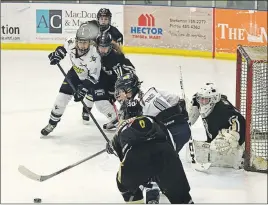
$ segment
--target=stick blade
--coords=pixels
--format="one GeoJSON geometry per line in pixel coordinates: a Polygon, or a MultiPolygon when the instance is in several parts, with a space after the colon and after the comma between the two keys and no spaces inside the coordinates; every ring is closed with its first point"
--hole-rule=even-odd
{"type": "Polygon", "coordinates": [[[212,163],[194,163],[196,164],[192,164],[192,167],[196,170],[201,171],[208,170],[210,168],[211,164],[212,163]]]}
{"type": "Polygon", "coordinates": [[[18,168],[18,171],[23,175],[30,179],[32,179],[32,180],[41,182],[41,176],[34,173],[28,169],[24,166],[20,165],[18,168]]]}
{"type": "Polygon", "coordinates": [[[208,170],[211,165],[211,163],[207,162],[209,163],[198,163],[192,164],[192,166],[195,170],[199,171],[203,171],[208,170]]]}

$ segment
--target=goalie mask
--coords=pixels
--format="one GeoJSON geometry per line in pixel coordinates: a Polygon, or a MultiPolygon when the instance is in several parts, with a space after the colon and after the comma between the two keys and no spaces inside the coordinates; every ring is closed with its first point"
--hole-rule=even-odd
{"type": "Polygon", "coordinates": [[[140,90],[140,86],[142,82],[140,82],[137,76],[133,73],[130,73],[123,75],[117,79],[116,83],[115,84],[115,97],[117,101],[121,103],[122,102],[127,101],[134,98],[138,93],[140,90]]]}
{"type": "Polygon", "coordinates": [[[206,83],[206,84],[197,94],[197,102],[199,103],[200,107],[199,112],[200,110],[201,117],[204,118],[208,116],[213,110],[217,102],[219,102],[221,98],[221,94],[219,93],[218,93],[217,89],[213,83],[206,83]]]}
{"type": "Polygon", "coordinates": [[[80,56],[85,54],[89,51],[91,38],[90,32],[91,32],[90,26],[87,24],[82,24],[81,27],[79,27],[76,33],[76,39],[75,37],[76,48],[78,52],[79,57],[80,56]]]}

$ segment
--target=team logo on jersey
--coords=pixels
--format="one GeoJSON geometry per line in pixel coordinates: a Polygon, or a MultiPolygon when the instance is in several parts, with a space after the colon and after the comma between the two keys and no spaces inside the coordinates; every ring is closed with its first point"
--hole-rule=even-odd
{"type": "Polygon", "coordinates": [[[143,120],[139,120],[139,125],[140,123],[141,128],[145,128],[145,121],[143,120]]]}
{"type": "Polygon", "coordinates": [[[96,62],[97,57],[96,57],[92,55],[91,58],[90,62],[96,62]]]}
{"type": "Polygon", "coordinates": [[[78,74],[80,74],[84,72],[85,70],[81,68],[74,65],[73,68],[76,72],[78,74]]]}
{"type": "Polygon", "coordinates": [[[86,67],[87,69],[87,64],[82,64],[81,61],[79,66],[86,67]]]}

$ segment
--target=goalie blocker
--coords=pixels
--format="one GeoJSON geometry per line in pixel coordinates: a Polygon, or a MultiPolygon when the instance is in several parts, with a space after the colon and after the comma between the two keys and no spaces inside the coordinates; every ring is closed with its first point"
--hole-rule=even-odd
{"type": "Polygon", "coordinates": [[[245,119],[233,105],[228,101],[227,96],[220,94],[213,83],[208,83],[203,87],[193,96],[189,110],[189,120],[192,125],[196,122],[199,116],[201,116],[206,131],[207,137],[206,142],[195,141],[197,159],[202,162],[207,162],[209,159],[208,155],[210,154],[211,166],[215,166],[232,167],[237,169],[241,167],[245,138],[245,119]]]}

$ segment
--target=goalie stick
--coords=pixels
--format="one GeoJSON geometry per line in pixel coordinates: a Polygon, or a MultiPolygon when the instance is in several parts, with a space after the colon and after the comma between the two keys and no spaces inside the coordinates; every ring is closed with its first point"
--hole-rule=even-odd
{"type": "MultiPolygon", "coordinates": [[[[196,155],[195,153],[194,142],[191,134],[190,136],[189,143],[189,147],[191,159],[192,167],[196,170],[201,171],[209,169],[209,168],[211,165],[211,163],[210,162],[206,163],[199,163],[196,159],[196,155]]],[[[180,70],[180,84],[182,97],[185,101],[186,100],[184,88],[183,83],[182,71],[181,66],[179,66],[180,70]]],[[[189,121],[189,125],[191,128],[191,124],[189,121]]]]}
{"type": "Polygon", "coordinates": [[[80,164],[89,160],[105,152],[107,150],[105,149],[102,150],[88,157],[77,162],[62,169],[51,174],[47,175],[39,175],[33,172],[27,168],[25,166],[21,165],[18,167],[18,171],[23,175],[30,179],[41,182],[45,181],[55,176],[59,175],[59,174],[68,170],[79,165],[80,164]]]}

